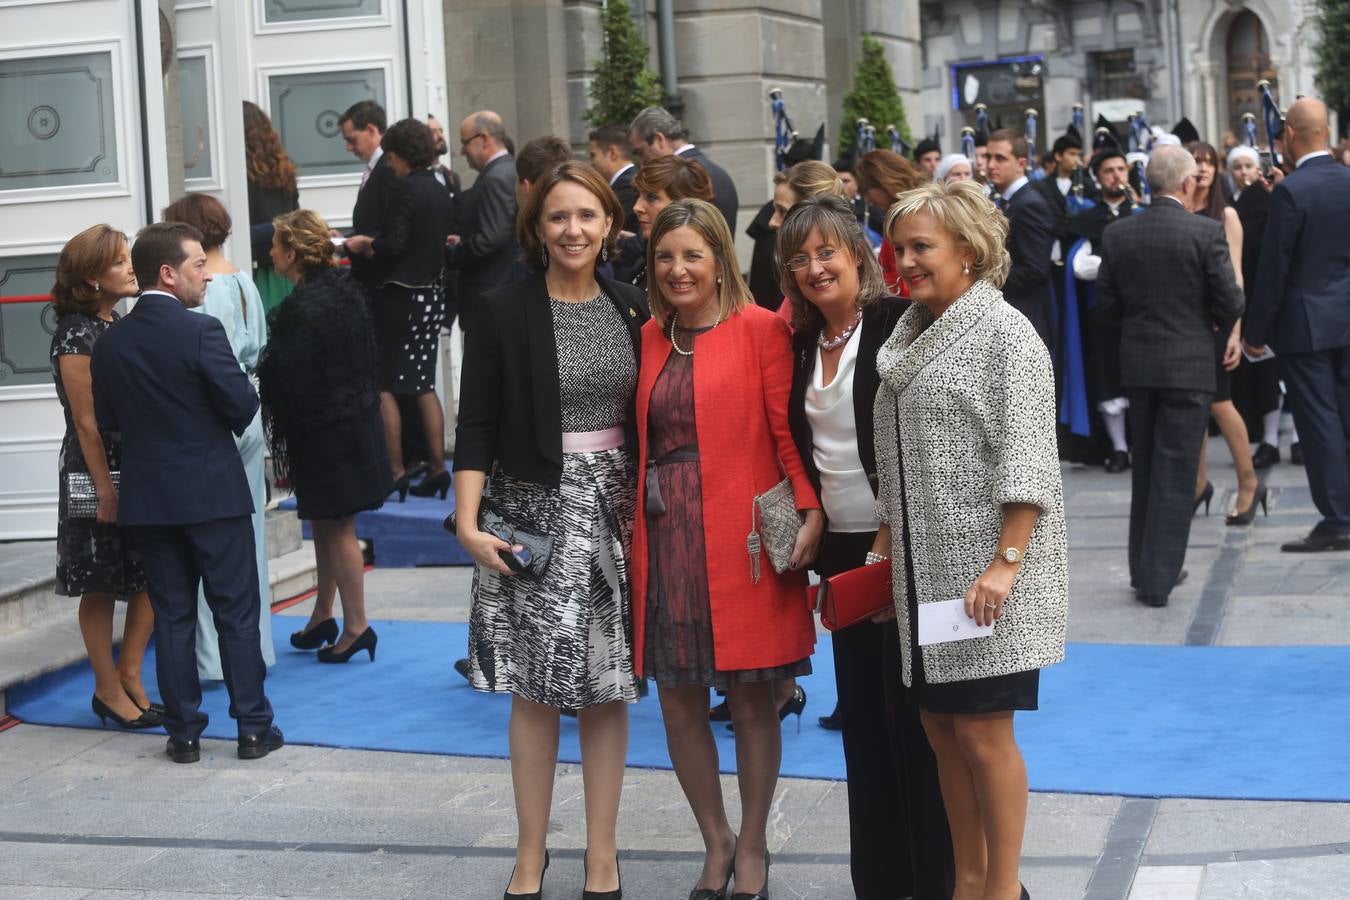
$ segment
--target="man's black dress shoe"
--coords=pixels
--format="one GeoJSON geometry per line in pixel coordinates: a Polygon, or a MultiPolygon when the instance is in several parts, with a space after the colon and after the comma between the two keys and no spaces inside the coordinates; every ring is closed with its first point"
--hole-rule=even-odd
{"type": "Polygon", "coordinates": [[[1280,452],[1278,448],[1264,442],[1261,442],[1252,456],[1253,467],[1257,469],[1263,469],[1271,467],[1280,461],[1280,452]]]}
{"type": "Polygon", "coordinates": [[[259,759],[284,746],[284,737],[282,731],[273,724],[265,733],[241,736],[238,740],[238,758],[243,759],[259,759]]]}
{"type": "Polygon", "coordinates": [[[1320,533],[1315,530],[1304,538],[1283,544],[1281,548],[1283,552],[1301,553],[1324,552],[1332,552],[1350,550],[1350,535],[1340,535],[1320,533]]]}
{"type": "Polygon", "coordinates": [[[1159,608],[1164,607],[1168,605],[1168,596],[1164,595],[1141,594],[1136,594],[1138,601],[1148,607],[1159,608]]]}
{"type": "Polygon", "coordinates": [[[184,741],[170,737],[166,745],[166,754],[176,763],[185,764],[198,762],[200,758],[200,742],[196,740],[184,741]]]}
{"type": "Polygon", "coordinates": [[[1294,465],[1304,465],[1304,459],[1300,441],[1291,444],[1290,451],[1290,463],[1294,465]]]}
{"type": "Polygon", "coordinates": [[[1123,472],[1129,469],[1130,463],[1128,453],[1118,450],[1112,452],[1105,464],[1105,471],[1108,473],[1118,473],[1123,472]]]}

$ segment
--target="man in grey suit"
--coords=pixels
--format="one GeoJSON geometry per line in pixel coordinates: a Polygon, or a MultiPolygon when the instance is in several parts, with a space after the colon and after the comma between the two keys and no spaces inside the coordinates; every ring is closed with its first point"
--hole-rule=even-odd
{"type": "Polygon", "coordinates": [[[1302,98],[1289,108],[1284,131],[1285,153],[1296,169],[1273,189],[1251,308],[1243,328],[1249,351],[1271,344],[1279,355],[1282,374],[1289,389],[1313,501],[1322,518],[1308,536],[1282,545],[1283,552],[1350,551],[1350,246],[1344,233],[1346,211],[1350,208],[1350,171],[1337,163],[1327,150],[1330,135],[1326,106],[1313,98],[1302,98]]]}
{"type": "Polygon", "coordinates": [[[471,331],[476,307],[482,294],[509,281],[517,252],[514,230],[517,211],[515,163],[507,147],[507,136],[499,114],[491,111],[481,111],[469,115],[459,125],[461,149],[471,168],[479,173],[476,182],[457,198],[457,234],[451,236],[447,251],[447,266],[460,272],[460,327],[467,333],[471,331]]]}
{"type": "Polygon", "coordinates": [[[1196,161],[1181,147],[1161,147],[1153,152],[1145,174],[1154,199],[1146,213],[1118,222],[1104,232],[1104,250],[1098,276],[1098,309],[1104,321],[1121,332],[1121,380],[1130,404],[1128,414],[1135,449],[1129,533],[1129,569],[1138,600],[1150,607],[1166,606],[1171,589],[1180,581],[1193,510],[1195,482],[1215,386],[1214,329],[1230,329],[1242,313],[1244,303],[1221,224],[1188,211],[1188,202],[1195,190],[1196,161]]]}
{"type": "Polygon", "coordinates": [[[659,157],[673,154],[702,165],[708,173],[714,193],[713,203],[723,215],[732,234],[736,234],[736,221],[739,202],[735,184],[727,172],[711,160],[697,147],[687,141],[687,132],[679,119],[662,107],[648,107],[641,111],[629,126],[628,137],[635,157],[640,164],[659,157]]]}

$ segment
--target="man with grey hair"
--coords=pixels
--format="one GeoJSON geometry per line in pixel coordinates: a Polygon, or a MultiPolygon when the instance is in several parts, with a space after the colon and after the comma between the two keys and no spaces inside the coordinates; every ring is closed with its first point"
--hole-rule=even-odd
{"type": "Polygon", "coordinates": [[[513,229],[517,212],[515,163],[508,149],[508,138],[500,116],[493,111],[478,111],[464,118],[458,127],[461,151],[478,176],[474,184],[457,198],[457,234],[451,235],[447,249],[447,265],[460,273],[460,323],[466,334],[471,331],[476,307],[482,294],[509,281],[517,248],[513,229]]]}
{"type": "Polygon", "coordinates": [[[1213,346],[1216,327],[1227,334],[1245,307],[1221,224],[1187,210],[1195,189],[1196,164],[1190,153],[1179,147],[1164,146],[1153,151],[1145,173],[1154,198],[1147,212],[1116,223],[1104,232],[1102,260],[1098,275],[1098,309],[1104,321],[1121,333],[1121,378],[1129,403],[1128,414],[1134,452],[1128,553],[1131,582],[1141,603],[1153,607],[1166,606],[1171,589],[1184,578],[1183,564],[1195,502],[1194,488],[1216,382],[1213,346]]]}
{"type": "Polygon", "coordinates": [[[687,132],[680,120],[662,107],[647,107],[640,112],[629,126],[628,137],[635,158],[642,164],[653,159],[674,154],[702,165],[709,175],[714,194],[713,203],[722,213],[734,236],[739,202],[735,184],[727,172],[709,159],[697,146],[687,141],[687,132]]]}

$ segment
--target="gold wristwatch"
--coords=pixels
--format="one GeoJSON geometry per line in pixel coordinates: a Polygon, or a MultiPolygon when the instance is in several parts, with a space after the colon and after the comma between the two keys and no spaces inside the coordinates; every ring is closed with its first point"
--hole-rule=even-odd
{"type": "Polygon", "coordinates": [[[1010,565],[1017,565],[1023,560],[1023,553],[1018,548],[1011,546],[1000,547],[997,552],[997,557],[1004,562],[1010,565]]]}

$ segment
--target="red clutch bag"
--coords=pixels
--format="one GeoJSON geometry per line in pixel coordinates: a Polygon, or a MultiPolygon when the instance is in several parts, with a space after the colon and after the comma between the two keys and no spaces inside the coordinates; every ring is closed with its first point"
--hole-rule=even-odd
{"type": "Polygon", "coordinates": [[[819,614],[823,625],[830,631],[836,631],[872,617],[893,607],[891,560],[884,560],[841,573],[824,580],[815,590],[815,609],[819,614]]]}

